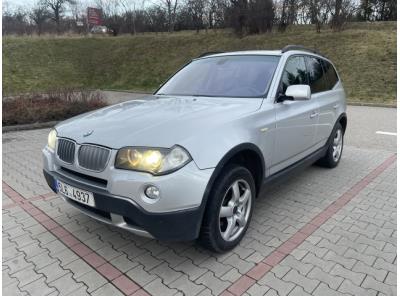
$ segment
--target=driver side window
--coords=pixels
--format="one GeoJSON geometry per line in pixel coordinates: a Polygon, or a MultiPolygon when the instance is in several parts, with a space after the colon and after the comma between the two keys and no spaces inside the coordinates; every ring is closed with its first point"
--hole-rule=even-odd
{"type": "Polygon", "coordinates": [[[288,86],[293,85],[304,84],[308,85],[308,79],[304,57],[300,56],[294,56],[289,58],[287,62],[282,76],[281,83],[279,89],[279,94],[284,94],[288,86]]]}

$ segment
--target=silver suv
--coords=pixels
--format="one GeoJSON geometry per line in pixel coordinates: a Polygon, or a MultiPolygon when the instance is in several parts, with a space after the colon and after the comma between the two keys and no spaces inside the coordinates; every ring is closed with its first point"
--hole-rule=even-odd
{"type": "Polygon", "coordinates": [[[91,217],[138,234],[162,240],[198,240],[205,246],[217,252],[229,250],[239,243],[249,226],[256,198],[262,187],[303,165],[317,163],[331,169],[339,164],[343,147],[343,137],[347,124],[345,94],[341,81],[332,63],[325,56],[298,46],[288,46],[278,51],[250,51],[208,54],[192,60],[168,80],[152,95],[143,100],[132,100],[78,116],[57,125],[49,134],[47,146],[43,149],[45,177],[50,187],[67,202],[91,217]]]}

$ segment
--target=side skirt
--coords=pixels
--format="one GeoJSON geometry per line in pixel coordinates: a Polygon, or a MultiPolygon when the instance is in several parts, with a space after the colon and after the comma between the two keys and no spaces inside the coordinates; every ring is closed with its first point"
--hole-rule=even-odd
{"type": "Polygon", "coordinates": [[[311,154],[282,170],[264,179],[260,192],[264,190],[268,186],[278,185],[286,180],[292,176],[296,173],[313,164],[325,155],[329,146],[325,145],[311,154]]]}

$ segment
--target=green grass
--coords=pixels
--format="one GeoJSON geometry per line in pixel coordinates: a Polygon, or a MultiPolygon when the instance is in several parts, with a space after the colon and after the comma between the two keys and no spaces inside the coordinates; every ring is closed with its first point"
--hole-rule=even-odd
{"type": "Polygon", "coordinates": [[[152,91],[169,76],[192,58],[206,51],[225,51],[251,49],[278,49],[288,44],[300,44],[317,49],[329,57],[337,67],[346,89],[350,101],[394,103],[396,99],[396,22],[368,24],[364,23],[350,24],[344,32],[336,33],[326,28],[319,34],[315,33],[314,28],[306,25],[293,27],[285,33],[272,33],[238,38],[227,31],[210,31],[206,33],[182,32],[171,34],[147,34],[131,36],[86,38],[80,37],[3,37],[3,94],[7,95],[30,92],[43,92],[60,88],[87,88],[152,91]]]}

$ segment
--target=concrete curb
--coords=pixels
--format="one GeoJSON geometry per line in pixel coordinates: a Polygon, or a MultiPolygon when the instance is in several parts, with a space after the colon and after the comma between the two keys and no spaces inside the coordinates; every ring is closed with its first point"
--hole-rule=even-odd
{"type": "Polygon", "coordinates": [[[373,103],[357,101],[348,101],[347,103],[348,105],[357,106],[377,107],[393,108],[397,108],[397,105],[393,103],[394,104],[377,103],[373,103]]]}
{"type": "Polygon", "coordinates": [[[56,125],[59,121],[51,121],[49,122],[38,123],[28,124],[24,124],[7,126],[3,126],[2,129],[2,133],[12,132],[17,131],[29,130],[47,128],[52,127],[56,125]]]}
{"type": "Polygon", "coordinates": [[[126,90],[110,89],[90,89],[90,91],[101,91],[118,92],[125,93],[142,94],[146,94],[150,95],[154,93],[154,91],[140,91],[126,90]]]}

